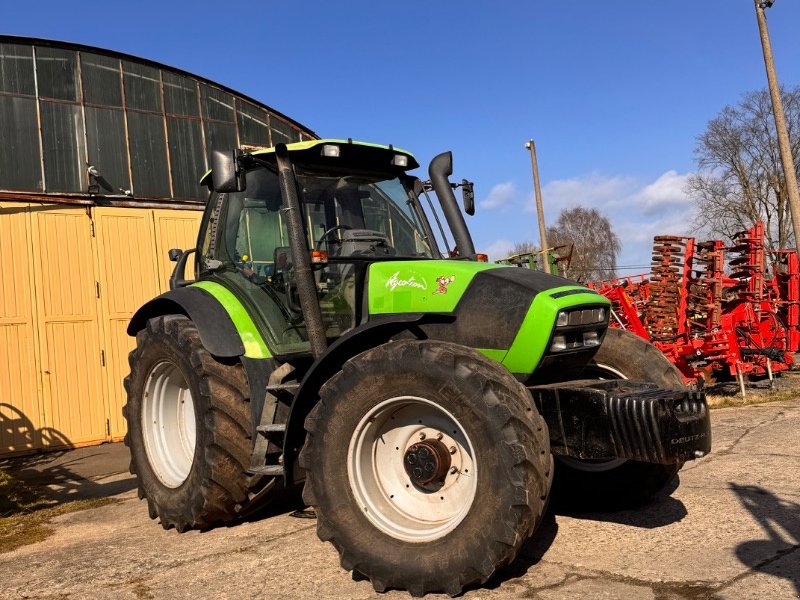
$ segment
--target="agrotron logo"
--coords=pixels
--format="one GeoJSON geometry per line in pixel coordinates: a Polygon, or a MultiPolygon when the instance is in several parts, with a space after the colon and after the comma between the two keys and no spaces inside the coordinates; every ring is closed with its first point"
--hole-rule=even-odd
{"type": "Polygon", "coordinates": [[[395,291],[396,288],[411,288],[423,290],[427,290],[428,288],[427,283],[423,277],[419,282],[414,275],[409,275],[403,278],[400,277],[400,272],[398,271],[393,274],[386,282],[385,287],[390,288],[391,291],[395,291]]]}

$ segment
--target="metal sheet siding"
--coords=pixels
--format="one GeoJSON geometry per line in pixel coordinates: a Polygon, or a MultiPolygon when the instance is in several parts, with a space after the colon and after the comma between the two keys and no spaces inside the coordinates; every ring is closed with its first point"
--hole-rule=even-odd
{"type": "Polygon", "coordinates": [[[0,253],[4,266],[0,274],[0,452],[21,452],[41,447],[42,406],[39,397],[39,375],[34,314],[34,300],[31,276],[32,268],[30,232],[30,216],[27,204],[0,203],[0,253]]]}

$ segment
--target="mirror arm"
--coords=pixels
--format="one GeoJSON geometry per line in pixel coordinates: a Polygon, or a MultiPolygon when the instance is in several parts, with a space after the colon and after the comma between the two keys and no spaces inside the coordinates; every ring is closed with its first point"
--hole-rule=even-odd
{"type": "Polygon", "coordinates": [[[171,291],[181,287],[184,287],[194,282],[194,280],[185,280],[185,269],[188,258],[191,254],[196,252],[196,248],[191,248],[182,252],[177,261],[169,280],[169,286],[171,291]]]}

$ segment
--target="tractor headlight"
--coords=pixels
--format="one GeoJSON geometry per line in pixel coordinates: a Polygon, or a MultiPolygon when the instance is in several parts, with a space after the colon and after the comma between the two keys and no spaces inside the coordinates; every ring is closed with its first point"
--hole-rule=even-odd
{"type": "Polygon", "coordinates": [[[557,327],[593,325],[606,322],[607,314],[605,306],[596,308],[578,309],[564,311],[560,311],[557,316],[556,325],[557,327]]]}
{"type": "Polygon", "coordinates": [[[583,333],[583,347],[590,347],[599,346],[600,342],[598,331],[594,330],[592,331],[587,331],[583,333]]]}
{"type": "Polygon", "coordinates": [[[400,167],[408,167],[408,157],[404,155],[396,154],[392,160],[392,165],[400,167]]]}
{"type": "Polygon", "coordinates": [[[585,350],[597,348],[600,344],[606,327],[609,313],[607,306],[595,307],[568,308],[557,312],[555,323],[554,334],[550,343],[549,352],[556,353],[585,350]]]}
{"type": "Polygon", "coordinates": [[[340,148],[338,145],[326,144],[322,146],[322,156],[329,157],[340,157],[340,148]]]}
{"type": "Polygon", "coordinates": [[[550,349],[551,352],[558,352],[566,350],[567,344],[566,336],[562,335],[558,335],[553,337],[550,349]]]}

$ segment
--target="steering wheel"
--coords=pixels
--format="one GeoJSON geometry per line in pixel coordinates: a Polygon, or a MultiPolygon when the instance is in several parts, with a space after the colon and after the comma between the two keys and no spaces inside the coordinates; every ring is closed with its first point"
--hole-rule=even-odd
{"type": "Polygon", "coordinates": [[[352,229],[352,227],[347,225],[337,225],[330,228],[324,232],[316,243],[315,248],[319,249],[323,242],[327,242],[329,235],[336,231],[341,230],[343,231],[352,229]]]}

